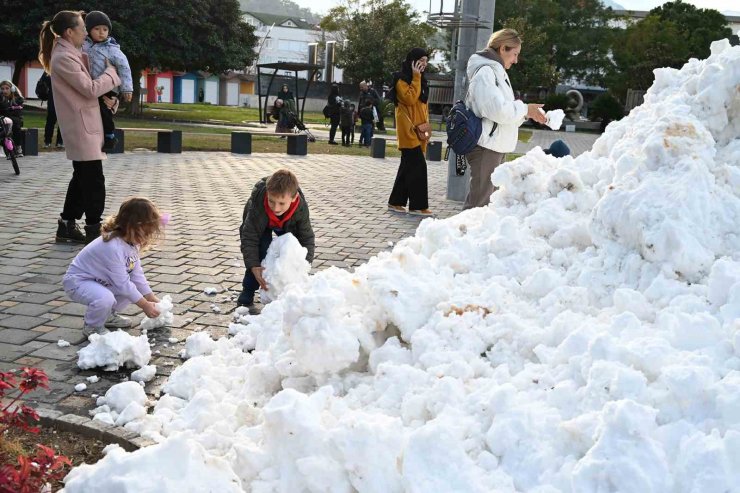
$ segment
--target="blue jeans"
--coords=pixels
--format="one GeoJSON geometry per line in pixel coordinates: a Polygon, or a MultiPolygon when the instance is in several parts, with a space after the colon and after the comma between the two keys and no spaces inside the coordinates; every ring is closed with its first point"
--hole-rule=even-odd
{"type": "MultiPolygon", "coordinates": [[[[256,278],[252,272],[251,268],[247,268],[242,283],[243,289],[237,301],[237,305],[251,305],[254,301],[255,291],[259,288],[259,284],[256,278]]],[[[260,237],[258,249],[260,262],[265,258],[270,245],[272,241],[272,236],[273,230],[267,228],[260,237]]],[[[284,231],[276,232],[277,237],[283,235],[284,231]]]]}
{"type": "Polygon", "coordinates": [[[368,146],[370,145],[373,132],[373,127],[372,123],[363,123],[361,129],[360,143],[368,146]]]}

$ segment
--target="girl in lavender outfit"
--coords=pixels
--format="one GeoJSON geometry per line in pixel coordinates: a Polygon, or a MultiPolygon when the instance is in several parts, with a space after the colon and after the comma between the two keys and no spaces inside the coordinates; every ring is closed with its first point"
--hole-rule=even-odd
{"type": "Polygon", "coordinates": [[[144,275],[139,258],[140,251],[146,250],[162,233],[164,225],[169,221],[169,214],[161,214],[153,203],[145,198],[135,197],[127,200],[121,205],[117,215],[108,217],[102,225],[101,235],[85,247],[73,260],[63,279],[63,288],[72,301],[87,305],[83,331],[85,335],[107,333],[109,328],[131,328],[131,321],[117,314],[130,304],[136,304],[150,319],[161,315],[155,305],[159,300],[152,291],[144,275]]]}

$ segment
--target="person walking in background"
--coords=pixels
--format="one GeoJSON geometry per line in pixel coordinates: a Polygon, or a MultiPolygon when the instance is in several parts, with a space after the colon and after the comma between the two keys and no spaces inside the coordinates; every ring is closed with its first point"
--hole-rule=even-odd
{"type": "MultiPolygon", "coordinates": [[[[87,34],[81,12],[71,11],[60,11],[49,21],[44,21],[39,37],[39,60],[51,77],[57,115],[66,148],[66,157],[72,161],[74,170],[67,191],[63,208],[58,221],[56,241],[60,242],[89,243],[100,235],[101,220],[105,204],[106,193],[102,162],[106,157],[101,149],[104,141],[102,121],[97,99],[122,83],[115,68],[109,64],[99,79],[93,80],[90,75],[87,56],[80,51],[87,34]],[[86,223],[84,235],[79,229],[76,220],[81,219],[84,214],[86,223]]],[[[118,99],[105,97],[105,103],[112,109],[117,108],[118,99]]]]}
{"type": "Polygon", "coordinates": [[[342,139],[342,146],[350,146],[350,136],[352,128],[354,116],[354,112],[350,105],[349,101],[345,100],[341,111],[340,120],[340,124],[342,139]]]}
{"type": "Polygon", "coordinates": [[[22,140],[23,112],[23,107],[24,99],[20,91],[11,81],[3,80],[0,84],[0,117],[8,117],[12,122],[12,134],[15,145],[14,152],[17,157],[23,157],[21,144],[22,140]]]}
{"type": "Polygon", "coordinates": [[[373,136],[373,127],[374,119],[373,104],[371,100],[365,100],[365,106],[360,111],[361,130],[360,134],[359,145],[369,147],[373,136]]]}
{"type": "Polygon", "coordinates": [[[467,64],[467,76],[470,83],[466,101],[466,106],[482,119],[482,132],[475,149],[466,155],[470,168],[469,190],[462,209],[484,206],[488,204],[495,189],[491,181],[491,173],[504,161],[506,153],[514,151],[518,138],[518,128],[528,117],[543,125],[547,120],[539,109],[544,105],[538,104],[528,104],[516,99],[506,71],[518,62],[522,42],[517,32],[512,29],[503,29],[492,34],[486,48],[472,55],[467,64]]]}
{"type": "Polygon", "coordinates": [[[57,124],[57,119],[52,86],[51,79],[48,73],[44,72],[39,80],[37,87],[37,96],[41,99],[47,101],[47,113],[44,132],[44,148],[51,148],[55,127],[57,127],[56,140],[56,148],[64,148],[63,139],[57,124]],[[39,92],[39,87],[43,87],[42,91],[45,91],[44,99],[39,92]]]}
{"type": "Polygon", "coordinates": [[[422,141],[417,131],[420,125],[428,124],[428,108],[429,86],[423,75],[428,59],[426,49],[414,48],[407,54],[399,72],[394,73],[391,99],[396,106],[396,113],[398,148],[401,152],[401,160],[393,188],[388,201],[389,210],[402,213],[407,212],[405,208],[408,201],[408,213],[414,215],[431,216],[432,212],[428,207],[427,168],[424,153],[427,147],[428,137],[422,141]]]}
{"type": "Polygon", "coordinates": [[[377,125],[378,131],[384,131],[384,128],[380,109],[381,98],[375,89],[370,86],[368,82],[363,81],[359,83],[360,93],[357,107],[360,112],[366,105],[366,101],[368,100],[372,101],[372,105],[375,109],[376,114],[378,115],[377,125]]]}
{"type": "Polygon", "coordinates": [[[327,101],[327,111],[330,122],[329,145],[338,145],[335,139],[337,129],[340,123],[341,109],[343,101],[339,94],[339,88],[337,84],[332,84],[330,92],[327,101]]]}

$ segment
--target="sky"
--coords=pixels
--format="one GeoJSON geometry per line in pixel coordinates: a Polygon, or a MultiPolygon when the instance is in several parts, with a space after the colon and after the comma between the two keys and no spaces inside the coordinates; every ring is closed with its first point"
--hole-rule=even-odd
{"type": "MultiPolygon", "coordinates": [[[[740,12],[740,2],[737,0],[684,0],[687,2],[695,5],[700,8],[713,8],[721,12],[730,11],[740,12]]],[[[336,0],[293,0],[302,7],[306,7],[317,13],[325,13],[332,7],[340,3],[336,0]]],[[[626,8],[632,10],[649,10],[666,2],[662,0],[613,0],[626,8]]],[[[428,11],[430,4],[430,0],[405,0],[416,9],[420,11],[428,11]]],[[[431,0],[433,8],[438,9],[441,0],[431,0]]],[[[452,5],[453,0],[444,0],[445,5],[452,5]]]]}

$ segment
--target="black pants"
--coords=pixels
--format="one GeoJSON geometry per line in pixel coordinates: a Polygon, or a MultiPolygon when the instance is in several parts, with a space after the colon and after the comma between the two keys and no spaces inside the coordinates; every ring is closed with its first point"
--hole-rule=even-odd
{"type": "Polygon", "coordinates": [[[23,120],[21,117],[11,116],[9,117],[12,122],[12,138],[16,146],[21,146],[23,142],[22,128],[23,124],[23,120]]]}
{"type": "Polygon", "coordinates": [[[353,144],[354,144],[355,134],[355,126],[357,126],[353,124],[350,128],[350,143],[353,144]]]}
{"type": "Polygon", "coordinates": [[[90,225],[100,223],[104,208],[106,195],[105,182],[101,160],[93,161],[73,161],[73,174],[69,184],[61,217],[65,220],[81,219],[85,215],[86,224],[90,225]]]}
{"type": "Polygon", "coordinates": [[[44,144],[50,145],[51,144],[55,126],[57,126],[57,130],[56,145],[58,146],[63,144],[63,139],[60,131],[57,125],[57,117],[53,97],[54,96],[50,95],[47,107],[47,114],[44,135],[44,144]]]}
{"type": "Polygon", "coordinates": [[[332,118],[330,121],[330,132],[329,139],[330,143],[335,141],[336,132],[340,122],[339,118],[332,118]]]}
{"type": "Polygon", "coordinates": [[[424,155],[420,146],[410,149],[401,149],[401,160],[393,188],[388,203],[391,205],[406,206],[407,202],[409,209],[415,210],[428,209],[428,198],[427,167],[424,155]]]}
{"type": "MultiPolygon", "coordinates": [[[[103,99],[103,97],[99,97],[99,103],[104,134],[106,137],[114,133],[115,129],[115,125],[113,119],[113,112],[108,108],[103,99]]],[[[118,97],[117,93],[109,92],[103,96],[112,97],[118,97]]]]}
{"type": "Polygon", "coordinates": [[[347,127],[342,126],[341,129],[342,139],[342,143],[345,145],[350,145],[351,126],[345,126],[347,127]]]}

